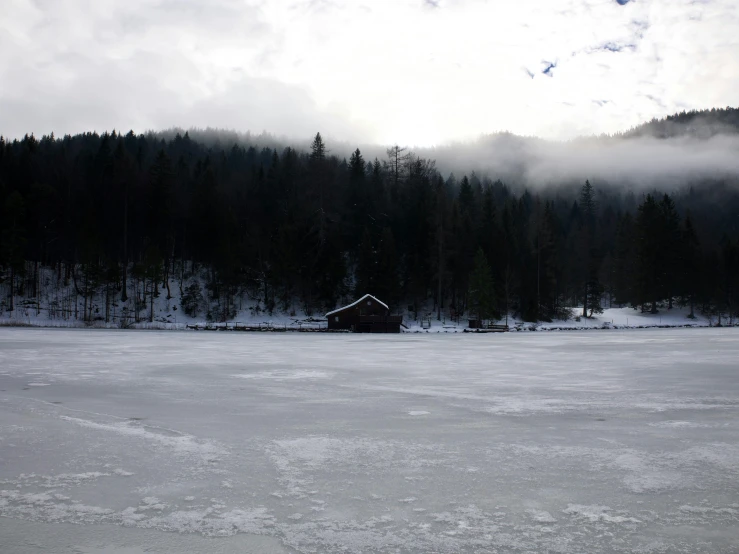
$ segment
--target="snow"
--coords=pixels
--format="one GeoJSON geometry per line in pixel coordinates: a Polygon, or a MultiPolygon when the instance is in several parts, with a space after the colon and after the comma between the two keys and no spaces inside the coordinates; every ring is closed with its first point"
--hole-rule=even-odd
{"type": "MultiPolygon", "coordinates": [[[[566,321],[560,320],[549,322],[524,322],[510,315],[507,322],[511,331],[561,331],[654,328],[671,327],[707,327],[717,325],[718,321],[716,317],[705,316],[696,311],[693,318],[689,317],[691,311],[686,307],[662,308],[655,314],[628,307],[617,307],[605,308],[601,314],[595,314],[591,317],[578,317],[582,312],[582,307],[572,307],[575,317],[566,321]]],[[[441,322],[431,318],[431,327],[425,330],[419,322],[411,321],[405,321],[408,328],[406,332],[417,333],[454,333],[463,332],[468,326],[468,321],[463,319],[458,323],[451,321],[441,322]]],[[[506,324],[506,318],[502,318],[493,323],[500,324],[506,324]]],[[[728,319],[724,318],[721,323],[725,326],[730,323],[728,319]]]]}
{"type": "MultiPolygon", "coordinates": [[[[172,298],[167,298],[164,286],[152,303],[146,302],[147,309],[139,311],[139,323],[129,318],[126,325],[136,329],[182,330],[193,326],[215,328],[253,327],[284,330],[326,329],[325,317],[370,298],[387,307],[382,301],[368,294],[346,306],[329,311],[327,315],[302,313],[295,305],[288,314],[278,310],[271,313],[265,312],[262,304],[246,296],[239,298],[234,307],[236,315],[227,322],[206,322],[204,309],[196,316],[188,316],[181,308],[181,284],[185,289],[189,283],[197,283],[202,290],[206,290],[206,281],[202,275],[187,278],[183,283],[173,277],[169,282],[172,298]],[[149,305],[153,305],[153,321],[149,322],[149,305]]],[[[105,296],[99,293],[90,299],[93,322],[85,322],[69,317],[65,319],[58,308],[63,304],[70,314],[78,313],[81,319],[85,299],[75,294],[73,285],[58,281],[55,270],[50,268],[39,268],[40,297],[36,298],[17,297],[14,302],[15,310],[11,312],[3,311],[0,315],[0,326],[31,326],[73,328],[118,328],[121,324],[120,317],[124,306],[117,295],[112,300],[114,305],[110,306],[111,321],[105,323],[105,296]]],[[[513,331],[591,330],[597,329],[667,327],[704,327],[717,325],[719,321],[716,316],[705,316],[696,311],[694,319],[689,317],[689,308],[676,306],[670,310],[666,305],[660,305],[658,313],[653,314],[630,308],[608,307],[601,313],[588,318],[579,317],[583,308],[572,307],[574,318],[564,321],[531,323],[518,320],[511,313],[495,323],[509,325],[513,331]]],[[[458,322],[450,320],[443,313],[441,321],[436,319],[436,312],[432,305],[428,305],[417,314],[404,312],[404,333],[462,333],[468,326],[467,318],[463,318],[458,322]],[[430,328],[423,327],[422,320],[430,321],[430,328]]],[[[132,313],[134,300],[131,295],[125,307],[132,313]]],[[[736,323],[724,317],[721,321],[722,326],[736,323]]],[[[399,306],[390,306],[391,313],[396,313],[399,306]]],[[[0,307],[7,301],[0,300],[0,307]]]]}
{"type": "Polygon", "coordinates": [[[103,552],[125,554],[147,551],[290,552],[438,552],[735,552],[739,539],[739,332],[734,328],[612,330],[608,332],[366,335],[214,333],[4,328],[0,330],[0,529],[4,552],[103,552]]]}
{"type": "Polygon", "coordinates": [[[327,317],[344,310],[355,306],[361,303],[368,298],[373,300],[384,307],[384,308],[389,309],[387,304],[386,304],[370,294],[366,294],[354,302],[350,304],[336,309],[327,313],[326,314],[326,318],[327,317]]]}

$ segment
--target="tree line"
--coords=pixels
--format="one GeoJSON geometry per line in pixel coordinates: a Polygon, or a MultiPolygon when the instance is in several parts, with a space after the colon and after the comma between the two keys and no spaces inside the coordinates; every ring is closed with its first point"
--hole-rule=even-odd
{"type": "Polygon", "coordinates": [[[16,298],[34,299],[44,286],[39,272],[53,270],[56,286],[68,286],[82,302],[77,318],[109,318],[112,306],[139,317],[153,317],[155,297],[179,297],[184,311],[222,321],[232,318],[245,301],[268,313],[278,311],[320,314],[351,298],[370,292],[399,311],[409,311],[415,317],[498,319],[511,312],[528,321],[591,316],[608,306],[629,305],[652,312],[678,304],[722,317],[734,317],[739,309],[739,193],[726,181],[697,182],[677,190],[636,190],[584,181],[574,186],[523,190],[485,175],[442,175],[433,162],[395,145],[383,159],[366,159],[358,148],[346,159],[333,155],[319,132],[308,151],[243,144],[203,144],[182,133],[166,140],[162,134],[111,133],[0,140],[0,273],[3,311],[13,311],[16,298]]]}

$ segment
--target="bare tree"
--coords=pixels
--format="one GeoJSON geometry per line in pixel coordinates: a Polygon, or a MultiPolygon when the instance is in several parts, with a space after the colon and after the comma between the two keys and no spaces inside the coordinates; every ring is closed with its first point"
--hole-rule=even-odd
{"type": "Polygon", "coordinates": [[[407,149],[396,144],[386,150],[388,158],[387,166],[391,176],[393,186],[397,186],[404,178],[406,171],[407,163],[411,158],[411,153],[406,153],[407,149]]]}

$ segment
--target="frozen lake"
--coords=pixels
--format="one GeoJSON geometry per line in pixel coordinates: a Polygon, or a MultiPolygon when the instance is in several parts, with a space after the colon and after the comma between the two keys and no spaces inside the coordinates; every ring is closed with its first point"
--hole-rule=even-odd
{"type": "Polygon", "coordinates": [[[592,552],[696,553],[739,552],[739,329],[693,329],[475,335],[414,335],[384,336],[1,329],[0,337],[0,552],[33,552],[135,554],[146,552],[310,552],[325,553],[592,552]]]}

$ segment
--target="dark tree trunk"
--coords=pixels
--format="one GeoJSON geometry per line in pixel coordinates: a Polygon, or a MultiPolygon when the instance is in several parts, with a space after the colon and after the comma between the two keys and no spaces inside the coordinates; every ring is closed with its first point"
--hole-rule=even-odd
{"type": "Polygon", "coordinates": [[[125,187],[124,210],[123,235],[123,261],[122,284],[121,301],[125,303],[128,299],[127,292],[127,277],[128,255],[127,227],[128,225],[128,183],[125,187]]]}
{"type": "Polygon", "coordinates": [[[9,299],[10,297],[9,309],[10,313],[14,311],[14,291],[15,273],[13,265],[11,263],[10,282],[10,292],[9,299]]]}

